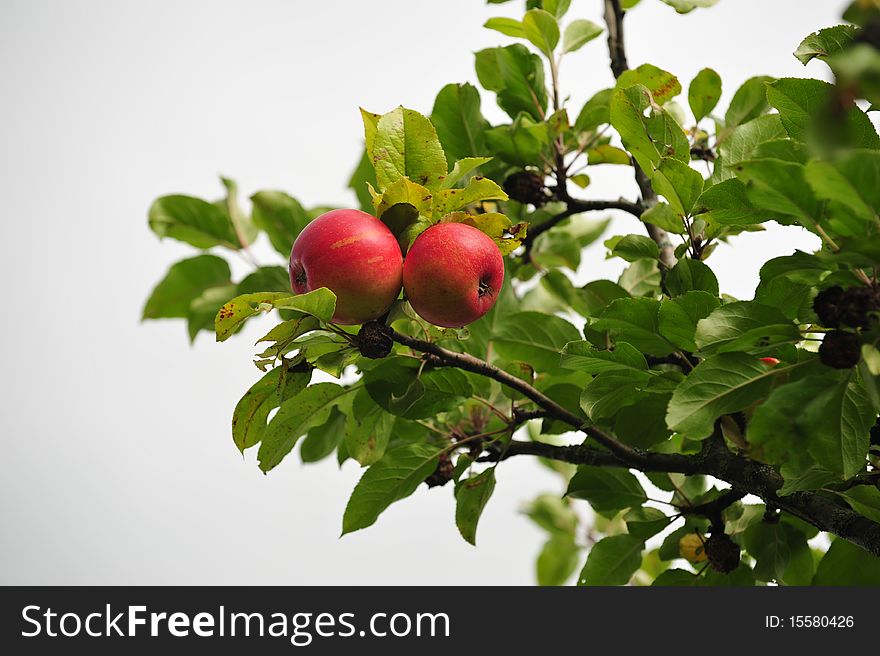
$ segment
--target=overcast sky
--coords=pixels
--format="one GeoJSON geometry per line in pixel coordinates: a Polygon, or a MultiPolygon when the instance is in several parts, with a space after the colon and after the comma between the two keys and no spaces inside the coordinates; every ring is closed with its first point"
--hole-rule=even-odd
{"type": "MultiPolygon", "coordinates": [[[[190,349],[182,321],[139,323],[143,301],[170,264],[192,253],[186,245],[158,241],[146,227],[146,211],[153,198],[170,192],[219,197],[218,173],[237,179],[245,195],[264,188],[286,189],[308,205],[354,203],[345,183],[362,147],[358,105],[379,113],[401,104],[429,113],[436,92],[447,82],[475,81],[472,52],[511,40],[480,27],[490,15],[520,15],[521,2],[488,6],[477,0],[287,1],[92,1],[0,0],[0,175],[5,239],[0,260],[5,295],[0,360],[3,402],[0,431],[6,446],[0,466],[0,584],[328,584],[533,583],[533,562],[544,536],[517,512],[520,505],[540,491],[561,492],[558,479],[524,458],[499,466],[497,490],[481,521],[476,549],[462,542],[453,524],[452,487],[424,490],[394,506],[372,528],[338,539],[345,502],[360,473],[355,463],[301,466],[294,455],[267,477],[259,473],[251,453],[242,461],[230,439],[229,418],[237,399],[259,376],[251,361],[253,341],[268,324],[255,322],[241,336],[219,346],[206,334],[190,349]]],[[[845,2],[822,0],[721,0],[715,8],[680,16],[657,0],[644,0],[626,21],[630,64],[649,62],[676,73],[685,85],[705,65],[716,69],[724,79],[724,107],[739,83],[754,74],[825,76],[820,62],[805,69],[790,54],[807,33],[837,22],[845,2]]],[[[710,260],[725,292],[750,299],[762,261],[816,243],[798,229],[777,229],[736,239],[736,249],[720,247],[710,260]]],[[[560,74],[574,114],[590,94],[611,84],[603,37],[565,60],[560,74]]],[[[634,197],[635,188],[627,171],[595,166],[586,198],[634,197]]],[[[585,280],[618,274],[620,267],[595,247],[578,276],[585,280]]],[[[601,20],[600,0],[574,0],[569,17],[601,20]]],[[[640,231],[638,223],[619,216],[612,227],[617,234],[640,231]]],[[[483,111],[495,123],[503,117],[487,94],[483,111]]],[[[266,264],[276,261],[263,243],[256,252],[266,264]]]]}

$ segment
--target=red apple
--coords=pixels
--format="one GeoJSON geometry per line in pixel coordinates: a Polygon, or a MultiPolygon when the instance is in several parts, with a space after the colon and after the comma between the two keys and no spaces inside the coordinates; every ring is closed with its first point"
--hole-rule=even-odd
{"type": "Polygon", "coordinates": [[[336,209],[321,215],[309,223],[297,237],[290,256],[289,269],[291,284],[294,291],[301,294],[322,287],[327,287],[337,295],[337,301],[333,321],[342,324],[357,324],[378,318],[385,313],[399,294],[402,284],[402,255],[397,240],[385,224],[367,213],[352,209],[336,209]]]}
{"type": "Polygon", "coordinates": [[[769,366],[775,366],[779,364],[780,360],[776,358],[772,357],[763,357],[759,359],[761,360],[761,361],[769,366]]]}
{"type": "Polygon", "coordinates": [[[490,237],[474,227],[460,223],[440,223],[425,230],[412,244],[404,261],[403,282],[407,299],[418,314],[432,324],[444,327],[461,327],[478,319],[492,308],[501,290],[504,278],[504,263],[500,250],[490,237]]]}

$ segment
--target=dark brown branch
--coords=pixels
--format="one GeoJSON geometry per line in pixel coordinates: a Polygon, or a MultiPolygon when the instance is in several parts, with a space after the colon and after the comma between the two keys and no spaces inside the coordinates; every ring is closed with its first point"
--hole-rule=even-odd
{"type": "Polygon", "coordinates": [[[594,427],[584,425],[585,420],[560,405],[523,380],[469,354],[450,351],[435,344],[411,337],[392,330],[392,338],[397,342],[419,352],[434,356],[432,362],[436,365],[456,367],[491,378],[521,393],[545,410],[549,416],[561,420],[576,429],[581,430],[590,437],[616,455],[628,461],[639,458],[639,452],[619,442],[613,437],[594,427]]]}
{"type": "Polygon", "coordinates": [[[532,248],[538,236],[553,228],[566,219],[572,216],[583,212],[616,209],[627,212],[638,218],[643,210],[642,205],[624,199],[614,200],[583,200],[567,197],[562,199],[566,204],[566,209],[537,226],[531,227],[523,243],[525,250],[522,257],[525,261],[529,261],[532,248]]]}
{"type": "Polygon", "coordinates": [[[549,416],[584,432],[608,452],[587,445],[559,446],[538,442],[514,440],[500,450],[489,452],[488,460],[503,460],[518,455],[532,455],[570,463],[630,468],[645,472],[659,472],[709,475],[727,483],[736,491],[730,494],[752,494],[759,497],[768,505],[790,513],[825,531],[838,535],[880,557],[880,525],[819,492],[798,492],[783,497],[777,494],[785,481],[773,467],[732,452],[726,447],[718,424],[714,435],[703,442],[703,449],[696,455],[651,452],[633,448],[620,442],[616,438],[593,426],[587,426],[582,418],[561,406],[525,381],[469,354],[453,352],[434,344],[392,331],[394,341],[429,356],[435,365],[455,367],[491,378],[521,393],[539,406],[549,416]]]}
{"type": "MultiPolygon", "coordinates": [[[[629,68],[625,48],[623,20],[625,13],[621,7],[619,0],[605,0],[605,17],[608,33],[608,45],[612,71],[616,79],[629,68]]],[[[666,231],[650,223],[645,223],[646,229],[649,235],[657,244],[660,250],[660,262],[668,269],[675,265],[674,247],[666,231]]],[[[646,209],[656,204],[657,196],[647,176],[637,163],[633,160],[636,181],[641,193],[641,205],[646,209]]]]}
{"type": "Polygon", "coordinates": [[[488,363],[467,354],[453,352],[433,344],[391,331],[394,341],[431,356],[435,364],[456,367],[491,378],[521,393],[539,406],[543,411],[519,414],[521,419],[545,416],[560,420],[581,431],[606,448],[608,452],[585,445],[557,446],[539,442],[513,441],[502,448],[492,447],[482,461],[499,461],[518,455],[531,455],[576,464],[630,468],[645,472],[659,472],[710,475],[731,485],[732,489],[722,497],[689,512],[707,515],[716,524],[720,522],[720,510],[747,494],[758,496],[770,507],[777,508],[798,517],[822,530],[838,535],[880,557],[880,525],[819,492],[798,492],[781,498],[777,493],[784,482],[778,472],[768,465],[756,462],[727,450],[719,431],[713,439],[705,440],[703,450],[697,455],[665,454],[634,449],[617,441],[614,437],[595,427],[585,426],[582,418],[560,406],[527,383],[488,363]]]}
{"type": "Polygon", "coordinates": [[[818,492],[797,492],[787,496],[778,496],[777,492],[783,483],[783,479],[772,467],[732,453],[703,453],[693,456],[647,452],[642,454],[642,461],[638,466],[609,454],[586,446],[558,446],[536,442],[513,441],[504,451],[502,459],[520,455],[532,455],[574,464],[632,468],[644,472],[659,472],[710,475],[733,486],[737,493],[752,494],[762,499],[766,504],[790,513],[824,531],[830,532],[855,544],[880,557],[880,524],[872,521],[818,492]]]}
{"type": "Polygon", "coordinates": [[[707,518],[711,523],[713,535],[715,532],[724,533],[724,522],[722,514],[724,510],[747,495],[747,493],[743,490],[731,488],[723,493],[719,496],[711,501],[694,506],[687,506],[678,508],[682,516],[691,516],[695,515],[707,518]]]}
{"type": "Polygon", "coordinates": [[[605,10],[604,17],[608,31],[608,44],[611,61],[611,69],[616,79],[629,68],[624,45],[623,18],[625,13],[621,7],[619,0],[605,0],[605,10]]]}

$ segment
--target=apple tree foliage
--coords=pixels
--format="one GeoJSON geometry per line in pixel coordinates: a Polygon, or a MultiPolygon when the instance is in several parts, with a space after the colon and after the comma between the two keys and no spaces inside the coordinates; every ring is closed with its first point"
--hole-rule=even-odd
{"type": "MultiPolygon", "coordinates": [[[[869,116],[880,104],[880,7],[875,0],[854,1],[841,24],[820,30],[794,45],[794,55],[811,70],[829,66],[834,80],[754,76],[735,90],[727,107],[718,106],[724,81],[709,67],[688,82],[648,62],[630,68],[623,39],[624,13],[638,10],[639,0],[604,0],[605,26],[576,16],[567,0],[528,0],[522,19],[494,18],[485,23],[504,43],[475,53],[475,67],[484,94],[468,83],[442,87],[428,116],[400,107],[382,115],[361,110],[366,150],[349,183],[362,208],[388,224],[404,251],[419,233],[439,221],[465,221],[491,235],[507,258],[504,292],[488,315],[459,331],[427,325],[401,297],[380,325],[344,327],[332,324],[335,296],[325,288],[294,296],[284,265],[260,266],[236,281],[225,258],[264,234],[283,261],[302,227],[328,208],[306,208],[284,191],[258,191],[243,210],[233,181],[222,179],[226,194],[215,202],[178,194],[158,198],[149,210],[149,225],[158,236],[186,242],[200,252],[173,265],[146,302],[144,318],[184,318],[191,339],[208,330],[223,342],[254,317],[273,312],[282,320],[257,341],[258,376],[232,413],[232,438],[239,451],[254,450],[260,470],[270,472],[296,449],[302,462],[355,460],[364,470],[342,517],[343,534],[370,527],[392,503],[442,487],[454,491],[454,522],[465,541],[476,543],[478,521],[511,457],[532,456],[560,476],[560,487],[531,501],[523,510],[547,535],[536,562],[540,584],[763,585],[880,584],[880,324],[877,311],[880,258],[880,138],[869,116]],[[818,252],[796,251],[763,264],[753,298],[738,299],[723,293],[709,263],[715,246],[770,222],[801,227],[822,239],[818,252]],[[577,107],[567,102],[559,64],[599,36],[607,40],[616,83],[577,107]],[[626,211],[644,223],[643,233],[606,236],[607,256],[627,263],[619,279],[573,283],[585,247],[604,236],[610,220],[589,218],[598,211],[626,211]],[[628,167],[639,185],[632,199],[590,200],[590,170],[596,166],[628,167]],[[509,119],[494,126],[481,113],[481,99],[492,96],[509,119]]],[[[661,0],[681,14],[712,5],[714,0],[661,0]]]]}

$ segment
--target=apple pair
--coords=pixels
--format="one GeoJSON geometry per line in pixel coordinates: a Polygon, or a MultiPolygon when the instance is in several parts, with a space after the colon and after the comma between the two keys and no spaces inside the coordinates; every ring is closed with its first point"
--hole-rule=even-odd
{"type": "Polygon", "coordinates": [[[460,327],[475,321],[491,309],[502,287],[504,275],[503,259],[497,245],[479,229],[460,223],[440,223],[429,228],[417,237],[404,260],[396,238],[385,224],[369,214],[353,209],[339,209],[325,213],[309,223],[296,239],[290,256],[289,269],[292,288],[299,294],[325,286],[337,295],[337,304],[333,321],[342,324],[359,324],[381,317],[398,296],[402,286],[411,305],[418,314],[430,323],[445,327],[460,327]]]}

